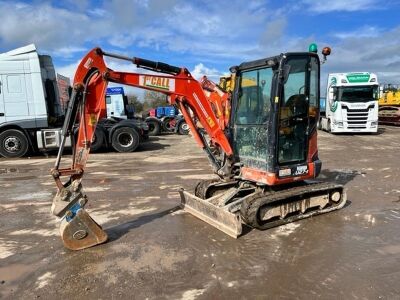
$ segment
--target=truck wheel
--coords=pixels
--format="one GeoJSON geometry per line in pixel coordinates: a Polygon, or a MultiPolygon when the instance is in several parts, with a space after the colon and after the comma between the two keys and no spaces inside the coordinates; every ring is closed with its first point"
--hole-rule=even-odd
{"type": "Polygon", "coordinates": [[[96,128],[95,132],[94,133],[90,149],[91,149],[91,152],[95,152],[101,149],[103,145],[105,137],[105,136],[102,130],[96,128]]]}
{"type": "Polygon", "coordinates": [[[322,130],[322,121],[320,117],[319,120],[317,124],[317,128],[318,130],[322,130]]]}
{"type": "Polygon", "coordinates": [[[331,133],[331,122],[332,121],[328,120],[327,125],[327,132],[331,133]]]}
{"type": "Polygon", "coordinates": [[[171,117],[165,117],[163,121],[163,129],[167,132],[173,132],[175,128],[176,124],[175,118],[171,117]]]}
{"type": "Polygon", "coordinates": [[[178,129],[178,133],[181,135],[185,135],[189,134],[190,129],[188,124],[184,121],[183,121],[179,123],[178,129]]]}
{"type": "Polygon", "coordinates": [[[145,122],[148,124],[149,130],[149,136],[156,136],[160,135],[161,129],[160,123],[158,121],[154,120],[150,120],[145,122]]]}
{"type": "Polygon", "coordinates": [[[15,129],[8,129],[1,133],[0,134],[0,155],[7,158],[11,158],[22,157],[27,153],[29,146],[28,140],[25,134],[19,130],[15,129]]]}
{"type": "Polygon", "coordinates": [[[122,127],[115,130],[112,136],[112,147],[118,152],[122,153],[131,152],[135,151],[137,147],[138,147],[140,142],[140,138],[139,135],[135,129],[128,127],[122,127]]]}

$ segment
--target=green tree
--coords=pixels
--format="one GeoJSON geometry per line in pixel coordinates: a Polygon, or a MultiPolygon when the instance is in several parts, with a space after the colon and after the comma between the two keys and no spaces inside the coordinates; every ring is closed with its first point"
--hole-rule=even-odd
{"type": "Polygon", "coordinates": [[[145,112],[146,112],[150,109],[155,108],[159,106],[164,106],[168,105],[167,97],[165,94],[153,91],[145,91],[144,95],[143,110],[145,112]]]}
{"type": "Polygon", "coordinates": [[[135,113],[139,113],[143,112],[143,104],[139,99],[137,95],[133,94],[127,94],[128,104],[132,104],[134,106],[135,112],[135,113]]]}

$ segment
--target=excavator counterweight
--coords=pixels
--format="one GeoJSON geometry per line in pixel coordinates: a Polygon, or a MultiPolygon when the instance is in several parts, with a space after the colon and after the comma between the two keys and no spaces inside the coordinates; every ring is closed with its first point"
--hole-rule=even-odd
{"type": "Polygon", "coordinates": [[[172,104],[180,109],[197,143],[204,151],[218,179],[198,182],[194,194],[180,190],[181,206],[186,211],[235,238],[242,234],[242,224],[255,228],[264,229],[339,209],[346,203],[346,194],[342,186],[332,183],[315,182],[322,164],[318,157],[316,126],[319,114],[320,59],[316,53],[308,52],[285,53],[274,57],[244,63],[229,69],[234,72],[229,80],[229,92],[205,77],[198,82],[187,69],[136,57],[132,58],[106,52],[96,47],[86,55],[78,66],[74,80],[74,88],[65,118],[61,145],[52,174],[58,189],[52,205],[52,213],[61,218],[61,235],[65,246],[73,251],[104,243],[108,236],[84,209],[87,202],[81,183],[97,123],[105,114],[105,91],[108,83],[112,82],[164,93],[172,104]],[[109,69],[104,62],[104,56],[130,61],[138,67],[148,69],[158,74],[148,74],[120,72],[109,69]],[[65,140],[69,134],[75,140],[70,168],[60,168],[65,140]]]}

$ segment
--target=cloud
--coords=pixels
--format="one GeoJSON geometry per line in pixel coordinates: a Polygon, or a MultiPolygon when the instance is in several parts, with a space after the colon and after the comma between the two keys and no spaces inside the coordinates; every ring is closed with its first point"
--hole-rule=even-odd
{"type": "Polygon", "coordinates": [[[8,2],[0,1],[0,18],[2,22],[0,29],[0,39],[4,47],[16,47],[32,43],[37,44],[40,48],[52,50],[69,47],[72,45],[79,48],[87,38],[91,36],[99,37],[102,34],[95,34],[97,31],[88,16],[78,11],[72,11],[62,8],[53,7],[48,3],[43,3],[34,5],[20,2],[8,2]]]}
{"type": "Polygon", "coordinates": [[[280,40],[284,38],[285,34],[285,30],[287,26],[287,22],[286,18],[281,18],[267,23],[264,31],[261,35],[261,44],[264,45],[270,45],[275,43],[276,44],[280,42],[280,40]]]}
{"type": "Polygon", "coordinates": [[[367,25],[352,31],[341,32],[337,32],[333,33],[333,36],[340,39],[354,38],[375,37],[379,36],[383,31],[382,29],[372,26],[367,25]]]}
{"type": "MultiPolygon", "coordinates": [[[[399,82],[400,78],[399,74],[400,72],[397,64],[400,60],[400,25],[390,30],[372,35],[344,35],[332,48],[332,55],[323,67],[324,72],[341,72],[364,71],[373,72],[377,73],[379,82],[394,83],[399,82]]],[[[356,31],[362,31],[362,28],[356,31]]]]}
{"type": "Polygon", "coordinates": [[[208,77],[210,79],[216,82],[219,82],[219,77],[226,75],[227,75],[228,72],[223,73],[218,70],[214,68],[210,68],[206,67],[203,63],[198,63],[200,64],[195,65],[194,69],[191,72],[192,75],[195,79],[200,80],[204,75],[208,77]]]}
{"type": "MultiPolygon", "coordinates": [[[[327,29],[306,28],[308,23],[298,25],[302,18],[310,17],[310,11],[315,19],[321,13],[351,12],[357,17],[356,11],[363,11],[376,8],[377,0],[332,1],[312,0],[289,1],[278,6],[271,1],[256,0],[245,2],[240,0],[224,1],[205,0],[200,3],[196,1],[172,0],[128,0],[90,1],[66,0],[57,2],[51,1],[0,1],[0,18],[2,22],[0,29],[0,49],[7,50],[34,42],[42,53],[47,53],[53,56],[58,71],[72,77],[78,60],[90,48],[99,45],[109,52],[116,52],[130,56],[135,55],[176,65],[185,66],[192,70],[195,76],[200,76],[204,73],[217,77],[227,71],[230,65],[291,51],[306,51],[310,42],[316,42],[321,46],[331,44],[333,51],[332,57],[323,67],[324,74],[328,71],[363,70],[379,72],[383,78],[394,78],[399,59],[399,28],[385,28],[380,22],[343,29],[343,26],[336,26],[335,21],[325,22],[327,29]]],[[[394,2],[388,4],[391,8],[394,2]]]]}
{"type": "Polygon", "coordinates": [[[350,12],[366,10],[372,9],[377,7],[377,0],[350,0],[352,1],[344,0],[336,0],[332,1],[316,0],[303,0],[302,3],[308,7],[311,12],[320,13],[324,13],[338,11],[343,11],[350,12]]]}

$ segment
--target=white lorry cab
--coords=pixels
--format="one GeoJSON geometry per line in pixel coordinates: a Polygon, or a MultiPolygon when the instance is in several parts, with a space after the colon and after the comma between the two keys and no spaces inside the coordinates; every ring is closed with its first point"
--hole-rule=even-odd
{"type": "Polygon", "coordinates": [[[357,73],[332,73],[328,75],[328,80],[326,94],[326,98],[320,100],[326,102],[321,104],[321,108],[325,107],[325,109],[321,109],[319,125],[319,128],[333,133],[348,132],[377,132],[378,128],[378,106],[379,86],[376,74],[365,72],[357,73]]]}
{"type": "Polygon", "coordinates": [[[50,55],[39,55],[35,46],[31,44],[5,53],[0,54],[0,156],[7,157],[22,157],[29,149],[38,150],[57,149],[59,145],[64,114],[60,105],[55,70],[50,55]]]}

